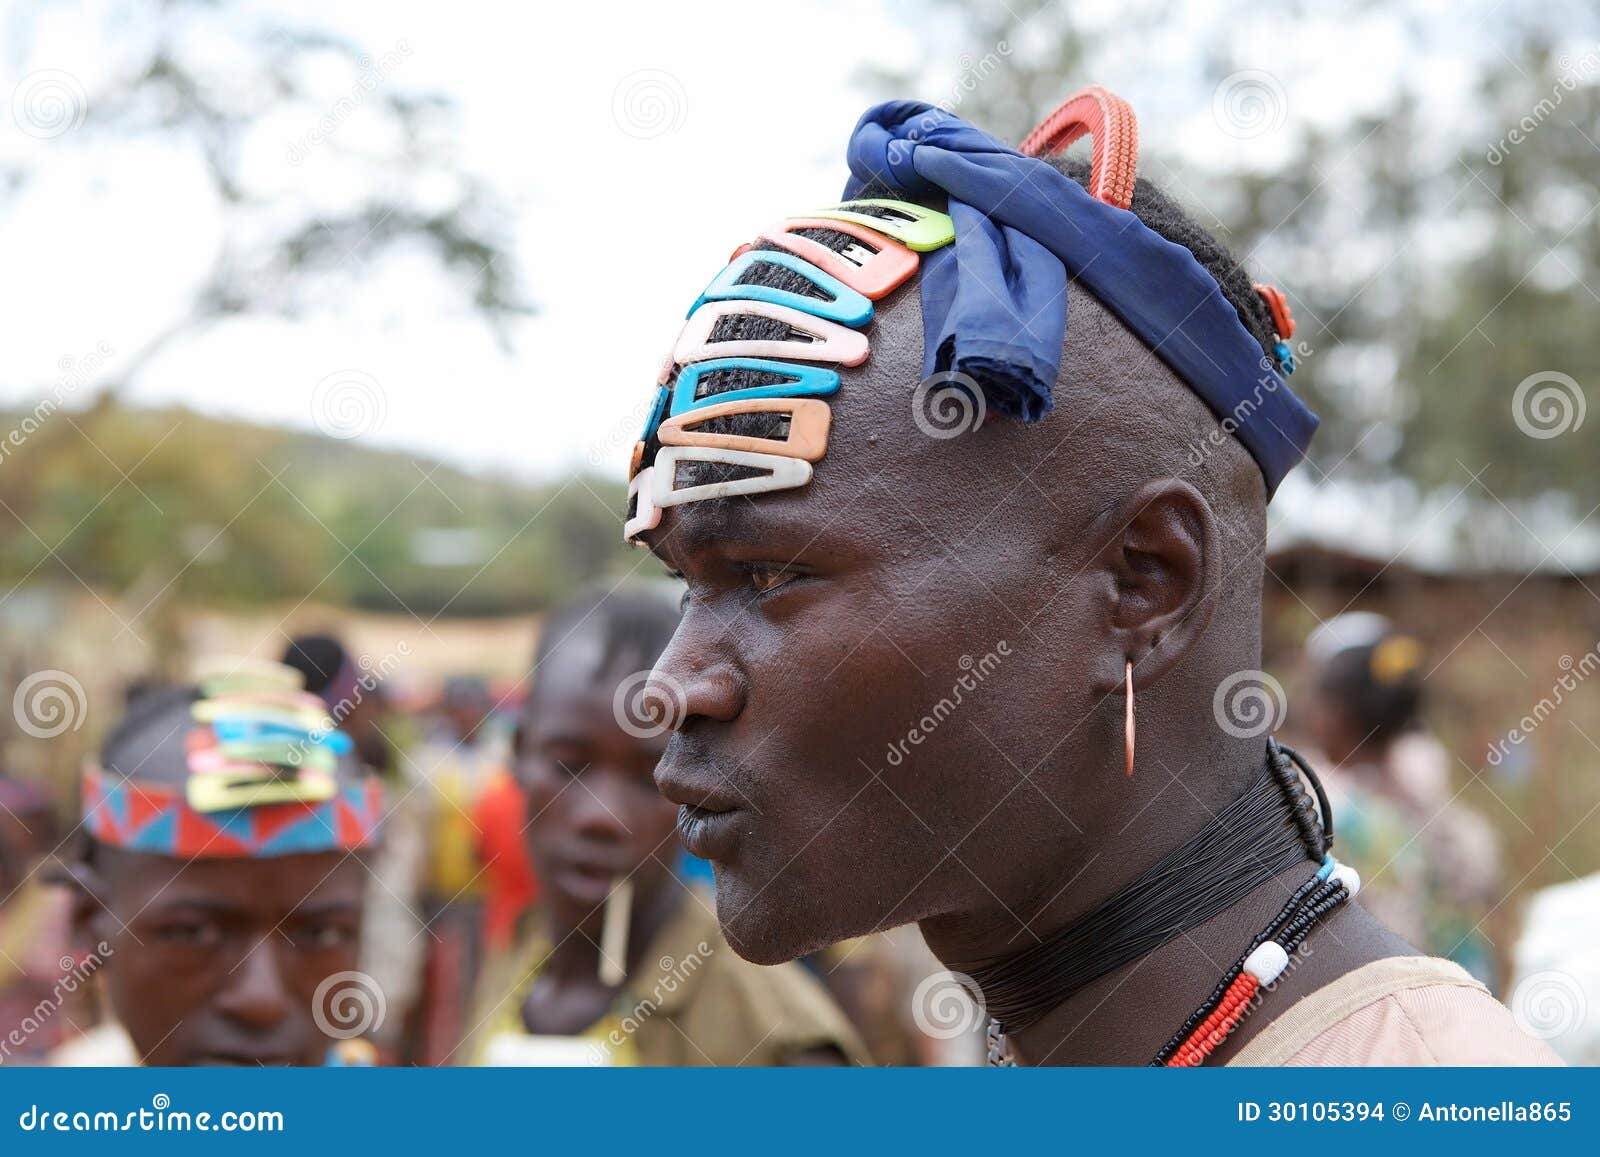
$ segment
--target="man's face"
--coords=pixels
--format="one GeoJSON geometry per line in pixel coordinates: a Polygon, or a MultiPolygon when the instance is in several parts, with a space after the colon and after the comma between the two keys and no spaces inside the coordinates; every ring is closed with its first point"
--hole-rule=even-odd
{"type": "Polygon", "coordinates": [[[96,852],[106,909],[91,919],[92,932],[109,946],[102,971],[116,1015],[147,1064],[166,1066],[216,1065],[320,1065],[332,1041],[316,1023],[343,1024],[334,1010],[314,1008],[317,986],[332,974],[356,969],[366,871],[354,856],[332,852],[249,859],[199,859],[187,862],[169,856],[102,848],[96,852]]]}
{"type": "MultiPolygon", "coordinates": [[[[665,880],[677,850],[673,834],[678,809],[657,792],[652,775],[666,745],[664,730],[642,735],[628,734],[615,717],[613,702],[622,672],[597,677],[583,657],[558,654],[542,664],[517,737],[517,775],[528,797],[530,851],[558,922],[571,928],[595,924],[615,880],[630,875],[638,889],[647,892],[665,880]]],[[[576,635],[569,643],[580,651],[585,638],[576,635]]]]}
{"type": "Polygon", "coordinates": [[[1097,464],[1048,460],[1064,447],[1062,422],[1026,427],[999,417],[953,439],[931,438],[912,417],[923,341],[916,291],[909,286],[878,308],[868,363],[842,375],[827,454],[803,489],[668,508],[650,545],[688,584],[685,616],[655,675],[688,709],[655,777],[666,796],[685,805],[685,842],[716,865],[719,917],[734,947],[753,961],[776,962],[872,930],[979,906],[1012,909],[1020,925],[1051,897],[1034,893],[1043,862],[1070,862],[1079,824],[1087,827],[1099,804],[1093,795],[1060,808],[1073,786],[1049,780],[1075,751],[1116,740],[1096,729],[1081,640],[1096,629],[1102,600],[1090,577],[1074,584],[1090,545],[1060,531],[1089,519],[1064,477],[1097,464]]]}

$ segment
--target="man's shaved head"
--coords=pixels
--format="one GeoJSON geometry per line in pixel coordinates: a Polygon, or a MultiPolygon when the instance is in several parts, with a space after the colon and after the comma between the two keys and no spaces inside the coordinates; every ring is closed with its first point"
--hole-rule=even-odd
{"type": "Polygon", "coordinates": [[[1088,899],[1150,865],[1198,825],[1190,820],[1209,797],[1231,798],[1247,771],[1221,729],[1195,733],[1220,678],[1258,663],[1265,486],[1258,465],[1168,367],[1084,289],[1068,286],[1068,332],[1051,415],[1029,426],[991,412],[981,426],[944,438],[926,432],[921,303],[913,281],[877,303],[866,364],[841,371],[828,449],[808,486],[753,497],[696,502],[667,509],[649,544],[689,582],[684,621],[655,670],[687,708],[656,776],[667,796],[686,805],[685,834],[717,865],[719,915],[734,947],[752,959],[772,963],[877,928],[1004,912],[1017,934],[1072,881],[1088,899]],[[1126,782],[1121,767],[1124,664],[1133,662],[1143,743],[1181,725],[1188,768],[1147,766],[1126,782]],[[1183,818],[1111,853],[1109,846],[1180,775],[1186,788],[1162,803],[1183,818]]]}

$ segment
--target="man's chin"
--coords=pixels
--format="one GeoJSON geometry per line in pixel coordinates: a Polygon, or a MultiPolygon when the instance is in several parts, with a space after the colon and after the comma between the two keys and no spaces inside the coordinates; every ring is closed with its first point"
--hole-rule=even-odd
{"type": "Polygon", "coordinates": [[[759,965],[777,965],[796,959],[848,937],[830,935],[828,931],[813,925],[802,906],[790,903],[773,888],[763,888],[759,883],[751,887],[735,873],[719,865],[717,869],[716,905],[720,929],[730,947],[743,959],[759,965]]]}

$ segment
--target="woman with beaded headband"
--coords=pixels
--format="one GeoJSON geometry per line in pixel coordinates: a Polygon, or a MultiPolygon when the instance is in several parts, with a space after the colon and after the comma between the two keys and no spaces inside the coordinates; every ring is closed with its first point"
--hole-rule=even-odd
{"type": "Polygon", "coordinates": [[[1332,818],[1308,766],[1269,737],[1273,721],[1236,710],[1259,676],[1265,503],[1307,448],[1317,420],[1287,388],[1294,322],[1282,292],[1254,285],[1218,243],[1136,172],[1137,135],[1128,105],[1099,88],[1078,93],[1014,150],[933,106],[897,101],[867,111],[851,136],[848,202],[779,222],[743,248],[700,297],[655,387],[657,401],[632,463],[626,531],[686,580],[685,617],[654,672],[683,708],[656,777],[690,849],[714,862],[719,919],[730,943],[748,959],[775,964],[849,937],[910,922],[988,1009],[994,1061],[1034,1064],[1547,1063],[1554,1058],[1458,967],[1423,956],[1351,902],[1360,879],[1334,857],[1332,818]],[[1091,166],[1055,155],[1080,136],[1092,136],[1091,166]]]}

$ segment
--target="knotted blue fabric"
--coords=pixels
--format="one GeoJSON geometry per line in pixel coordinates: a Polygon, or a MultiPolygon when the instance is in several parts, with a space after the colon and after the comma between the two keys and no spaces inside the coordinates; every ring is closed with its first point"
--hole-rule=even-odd
{"type": "Polygon", "coordinates": [[[925,202],[944,197],[956,231],[954,244],[923,255],[921,285],[925,346],[924,377],[945,372],[966,373],[984,389],[988,404],[1027,423],[1049,413],[1067,326],[1067,281],[1070,276],[1095,296],[1201,397],[1260,464],[1269,496],[1306,451],[1319,419],[1295,397],[1209,273],[1186,248],[1163,238],[1129,211],[1107,204],[1041,159],[1027,157],[951,114],[924,102],[892,101],[870,108],[859,121],[849,142],[846,200],[862,196],[869,186],[883,184],[907,199],[925,202]]]}

